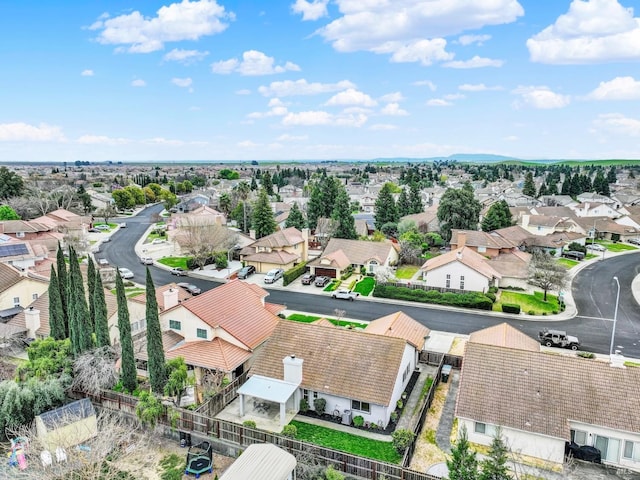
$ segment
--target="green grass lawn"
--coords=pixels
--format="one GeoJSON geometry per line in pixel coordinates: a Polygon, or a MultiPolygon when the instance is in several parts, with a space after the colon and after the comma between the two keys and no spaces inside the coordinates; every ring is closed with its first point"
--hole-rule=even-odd
{"type": "Polygon", "coordinates": [[[338,279],[334,279],[322,290],[326,292],[331,292],[339,288],[342,282],[338,279]]]}
{"type": "Polygon", "coordinates": [[[192,257],[165,257],[157,260],[157,262],[172,268],[176,267],[180,267],[188,271],[187,264],[188,260],[192,257]]]}
{"type": "Polygon", "coordinates": [[[349,321],[339,320],[332,318],[316,316],[300,314],[292,314],[287,317],[288,321],[289,320],[305,323],[311,323],[321,318],[325,318],[333,324],[342,327],[364,328],[368,325],[365,323],[355,322],[349,321]]]}
{"type": "Polygon", "coordinates": [[[509,291],[501,291],[500,298],[494,305],[493,311],[501,311],[501,304],[505,303],[510,304],[516,304],[521,306],[521,311],[525,313],[533,311],[535,315],[541,315],[545,313],[551,315],[555,311],[560,312],[557,296],[547,293],[547,302],[542,301],[544,296],[543,292],[534,292],[534,295],[509,291]]]}
{"type": "MultiPolygon", "coordinates": [[[[140,295],[141,293],[145,293],[146,290],[144,288],[136,287],[125,287],[125,293],[126,297],[131,298],[140,295]]],[[[111,291],[115,296],[116,294],[116,289],[112,289],[111,291]]]]}
{"type": "Polygon", "coordinates": [[[411,279],[416,272],[418,271],[419,267],[414,265],[403,265],[398,267],[395,274],[396,278],[401,279],[411,279]]]}
{"type": "Polygon", "coordinates": [[[588,260],[599,257],[600,255],[595,254],[591,253],[587,253],[585,259],[588,260]]]}
{"type": "Polygon", "coordinates": [[[628,251],[637,250],[637,247],[630,245],[622,243],[616,243],[605,241],[598,241],[596,242],[606,247],[608,251],[615,252],[613,253],[628,251]]]}
{"type": "Polygon", "coordinates": [[[365,277],[355,285],[354,291],[359,293],[363,296],[368,296],[373,290],[375,286],[375,279],[372,277],[365,277]]]}
{"type": "Polygon", "coordinates": [[[392,442],[385,442],[371,439],[319,426],[309,424],[297,421],[292,421],[291,424],[296,426],[297,430],[297,439],[356,455],[396,464],[400,462],[401,457],[393,446],[392,442]]]}
{"type": "Polygon", "coordinates": [[[440,255],[439,253],[435,252],[426,252],[428,253],[424,253],[421,257],[425,262],[430,259],[440,255]]]}
{"type": "Polygon", "coordinates": [[[579,262],[577,261],[565,258],[559,258],[555,261],[561,265],[568,269],[570,269],[579,264],[579,262]]]}
{"type": "Polygon", "coordinates": [[[164,236],[162,236],[156,233],[152,232],[146,238],[144,243],[149,243],[156,239],[166,240],[167,239],[166,235],[164,236]]]}

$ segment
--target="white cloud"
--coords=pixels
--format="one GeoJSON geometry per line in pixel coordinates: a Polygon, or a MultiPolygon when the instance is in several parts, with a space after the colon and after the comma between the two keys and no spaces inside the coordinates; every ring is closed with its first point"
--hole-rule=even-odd
{"type": "Polygon", "coordinates": [[[290,96],[313,95],[338,91],[350,88],[355,88],[355,84],[347,80],[343,80],[336,83],[308,83],[304,78],[296,81],[289,80],[277,82],[273,82],[268,86],[260,86],[258,90],[263,96],[270,96],[285,97],[290,96]]]}
{"type": "Polygon", "coordinates": [[[450,106],[452,105],[452,103],[444,99],[429,99],[426,103],[427,106],[435,107],[450,106]]]}
{"type": "Polygon", "coordinates": [[[424,81],[419,81],[413,82],[413,85],[416,86],[427,86],[431,91],[435,91],[437,88],[437,87],[432,81],[426,80],[422,80],[424,81]]]}
{"type": "Polygon", "coordinates": [[[491,39],[491,35],[483,34],[485,35],[463,35],[458,38],[457,42],[462,45],[465,46],[473,44],[482,45],[487,41],[491,39]]]}
{"type": "Polygon", "coordinates": [[[251,94],[251,90],[247,89],[241,89],[234,92],[238,95],[249,95],[251,94]]]}
{"type": "Polygon", "coordinates": [[[358,105],[368,107],[372,107],[377,105],[377,102],[368,95],[362,92],[352,88],[338,93],[329,99],[325,104],[327,106],[337,106],[358,105]]]}
{"type": "Polygon", "coordinates": [[[188,78],[172,78],[171,83],[179,87],[186,88],[191,86],[193,82],[191,78],[187,77],[188,78]]]}
{"type": "Polygon", "coordinates": [[[146,86],[146,82],[142,79],[135,79],[131,82],[131,86],[136,87],[144,87],[146,86]]]}
{"type": "Polygon", "coordinates": [[[96,39],[100,44],[111,45],[125,45],[117,50],[132,53],[146,53],[161,50],[166,42],[176,42],[188,40],[195,41],[204,36],[220,33],[226,29],[228,24],[223,21],[234,19],[234,14],[225,12],[224,7],[217,4],[215,0],[200,0],[194,1],[184,0],[158,9],[155,17],[146,17],[138,11],[112,18],[103,16],[88,28],[101,31],[96,39]]]}
{"type": "Polygon", "coordinates": [[[397,63],[419,62],[425,66],[431,65],[436,61],[444,61],[453,59],[454,55],[446,51],[446,40],[439,38],[434,39],[422,39],[414,42],[403,44],[399,42],[387,42],[371,50],[377,53],[391,53],[391,61],[397,63]]]}
{"type": "Polygon", "coordinates": [[[273,57],[269,57],[262,52],[254,50],[244,51],[242,61],[235,59],[225,60],[213,63],[211,66],[213,73],[224,74],[235,72],[245,76],[254,76],[275,74],[287,71],[300,71],[300,67],[292,62],[286,62],[284,66],[274,65],[275,61],[273,57]]]}
{"type": "Polygon", "coordinates": [[[396,116],[404,116],[408,115],[408,112],[400,107],[398,103],[393,102],[388,104],[380,110],[383,115],[396,116]]]}
{"type": "Polygon", "coordinates": [[[7,142],[25,141],[38,142],[63,142],[66,140],[60,127],[50,125],[43,123],[37,126],[32,125],[21,122],[11,123],[0,124],[0,141],[7,142]]]}
{"type": "Polygon", "coordinates": [[[446,100],[457,100],[466,98],[464,94],[459,93],[455,93],[453,94],[447,94],[442,97],[446,100]]]}
{"type": "Polygon", "coordinates": [[[405,99],[401,92],[394,92],[387,94],[380,97],[379,98],[380,101],[384,103],[399,102],[403,101],[405,99]]]}
{"type": "Polygon", "coordinates": [[[633,9],[624,7],[616,0],[573,0],[567,13],[559,16],[554,23],[527,40],[531,61],[552,64],[578,64],[636,60],[640,59],[640,19],[633,17],[633,9]]]}
{"type": "Polygon", "coordinates": [[[520,86],[511,93],[521,96],[521,101],[515,102],[514,107],[519,108],[523,106],[529,106],[538,109],[553,109],[566,107],[570,102],[570,97],[566,95],[557,94],[545,86],[520,86]]]}
{"type": "Polygon", "coordinates": [[[254,112],[250,113],[247,117],[252,119],[269,117],[276,116],[285,116],[288,112],[287,106],[278,98],[272,98],[268,103],[269,110],[266,112],[254,112]]]}
{"type": "Polygon", "coordinates": [[[317,20],[322,17],[327,16],[327,8],[328,0],[314,0],[310,1],[304,0],[297,0],[291,7],[294,13],[302,14],[302,21],[312,20],[310,21],[317,20]]]}
{"type": "Polygon", "coordinates": [[[201,60],[210,54],[208,51],[189,50],[179,49],[173,49],[163,56],[163,61],[175,61],[184,64],[191,64],[201,60]]]}
{"type": "Polygon", "coordinates": [[[510,135],[510,136],[503,137],[503,140],[513,142],[520,140],[518,139],[520,138],[514,135],[510,135]]]}
{"type": "Polygon", "coordinates": [[[123,138],[113,138],[105,136],[91,135],[83,135],[76,140],[76,143],[88,145],[110,145],[114,146],[127,144],[130,143],[130,140],[123,138]]]}
{"type": "Polygon", "coordinates": [[[306,135],[301,135],[297,136],[288,134],[284,134],[279,136],[276,140],[280,142],[297,142],[304,141],[308,140],[309,137],[306,135]]]}
{"type": "Polygon", "coordinates": [[[94,76],[94,71],[90,69],[86,69],[81,72],[81,76],[94,76]]]}
{"type": "Polygon", "coordinates": [[[240,142],[236,143],[238,147],[243,148],[251,148],[260,147],[261,145],[252,141],[248,140],[240,142]]]}
{"type": "Polygon", "coordinates": [[[181,140],[168,139],[161,137],[155,137],[151,138],[142,140],[142,144],[152,145],[174,147],[181,147],[190,144],[204,144],[204,142],[185,142],[181,140]]]}
{"type": "Polygon", "coordinates": [[[466,0],[403,0],[401,9],[396,2],[388,1],[336,0],[341,16],[317,31],[338,51],[347,52],[364,50],[379,53],[399,54],[394,61],[424,61],[434,57],[427,55],[421,55],[409,46],[427,45],[422,43],[431,39],[438,39],[491,25],[500,25],[513,22],[525,12],[517,0],[494,0],[490,2],[470,2],[466,0]]]}
{"type": "Polygon", "coordinates": [[[593,123],[597,128],[611,133],[634,137],[640,136],[640,120],[638,119],[626,117],[622,114],[612,113],[610,114],[601,114],[593,123]]]}
{"type": "Polygon", "coordinates": [[[375,131],[387,131],[396,130],[399,128],[395,125],[389,124],[374,124],[369,127],[370,130],[375,131]]]}
{"type": "Polygon", "coordinates": [[[490,87],[485,85],[483,82],[479,84],[465,84],[459,85],[458,89],[462,91],[478,92],[482,91],[497,90],[502,90],[502,87],[498,86],[494,86],[490,87]]]}
{"type": "Polygon", "coordinates": [[[636,80],[633,77],[627,76],[625,77],[617,77],[610,81],[606,82],[601,82],[597,88],[588,94],[587,98],[595,100],[640,100],[640,81],[636,80]]]}
{"type": "Polygon", "coordinates": [[[472,59],[463,61],[452,61],[448,62],[443,65],[444,67],[462,69],[480,68],[487,67],[501,67],[505,61],[475,56],[472,59]]]}
{"type": "Polygon", "coordinates": [[[290,113],[284,117],[282,123],[287,126],[337,126],[360,127],[368,120],[366,114],[342,114],[334,115],[325,111],[304,111],[306,112],[290,113]]]}

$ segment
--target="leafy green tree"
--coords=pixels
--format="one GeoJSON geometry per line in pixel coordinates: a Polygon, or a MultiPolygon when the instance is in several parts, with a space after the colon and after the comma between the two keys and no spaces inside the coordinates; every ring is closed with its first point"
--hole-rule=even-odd
{"type": "Polygon", "coordinates": [[[409,199],[410,207],[410,213],[413,214],[420,213],[424,211],[424,207],[422,201],[419,184],[413,181],[410,185],[409,199]]]}
{"type": "Polygon", "coordinates": [[[512,217],[508,204],[503,200],[501,200],[493,204],[489,209],[485,217],[483,218],[481,226],[483,231],[488,232],[499,229],[508,227],[513,224],[512,217]]]}
{"type": "Polygon", "coordinates": [[[218,176],[219,178],[229,180],[235,180],[240,178],[240,174],[236,171],[232,170],[228,168],[224,168],[219,171],[218,176]]]}
{"type": "Polygon", "coordinates": [[[501,429],[497,428],[488,452],[486,457],[481,463],[481,472],[478,480],[511,480],[512,477],[507,466],[508,459],[508,449],[504,442],[502,435],[501,429]]]}
{"type": "Polygon", "coordinates": [[[522,193],[525,195],[532,197],[536,197],[536,190],[535,183],[533,177],[533,173],[529,171],[526,173],[522,193]]]}
{"type": "Polygon", "coordinates": [[[58,284],[60,291],[60,296],[63,312],[65,335],[67,338],[69,335],[69,316],[67,304],[68,300],[68,280],[67,269],[63,251],[59,243],[56,258],[58,284]]]}
{"type": "Polygon", "coordinates": [[[82,206],[83,212],[85,215],[90,212],[94,210],[95,208],[92,203],[92,200],[90,196],[86,191],[83,185],[79,185],[76,195],[79,201],[82,206]]]}
{"type": "Polygon", "coordinates": [[[598,170],[594,179],[593,184],[593,188],[595,192],[599,194],[608,196],[610,193],[609,184],[602,171],[603,170],[598,170]]]}
{"type": "Polygon", "coordinates": [[[451,452],[451,458],[446,461],[449,473],[449,480],[478,480],[478,463],[475,452],[471,450],[467,437],[467,432],[464,426],[454,447],[451,452]]]}
{"type": "Polygon", "coordinates": [[[64,313],[62,307],[62,302],[60,296],[60,291],[58,283],[58,279],[55,268],[51,265],[50,281],[48,289],[49,301],[49,314],[50,336],[56,340],[62,340],[66,338],[64,318],[64,313]]]}
{"type": "Polygon", "coordinates": [[[131,191],[126,189],[120,189],[112,191],[112,197],[116,206],[120,211],[132,208],[136,206],[136,201],[134,196],[131,191]]]}
{"type": "Polygon", "coordinates": [[[544,295],[543,301],[547,301],[547,291],[555,289],[559,290],[564,287],[567,279],[568,272],[561,264],[557,263],[553,257],[544,251],[534,251],[529,266],[529,275],[528,282],[533,285],[543,289],[544,295]]]}
{"type": "Polygon", "coordinates": [[[407,197],[406,189],[403,187],[398,198],[397,204],[398,216],[400,218],[410,214],[411,212],[411,208],[408,196],[407,197]]]}
{"type": "Polygon", "coordinates": [[[266,191],[269,196],[274,194],[273,187],[272,177],[268,171],[265,171],[262,176],[261,181],[261,187],[266,191]]]}
{"type": "Polygon", "coordinates": [[[338,193],[338,182],[336,178],[324,175],[312,183],[310,197],[307,206],[307,219],[310,230],[316,230],[319,218],[330,218],[333,210],[334,201],[338,193]]]}
{"type": "Polygon", "coordinates": [[[375,202],[374,210],[375,212],[374,216],[376,229],[382,230],[382,226],[388,223],[393,223],[397,224],[399,219],[396,203],[392,193],[393,187],[391,183],[387,182],[381,189],[375,202]]]}
{"type": "Polygon", "coordinates": [[[110,341],[108,319],[108,312],[105,298],[105,294],[101,278],[100,272],[96,271],[94,286],[94,289],[92,295],[94,299],[95,318],[94,320],[97,346],[100,347],[110,346],[110,341]]]}
{"type": "Polygon", "coordinates": [[[252,213],[252,226],[258,239],[276,232],[277,226],[270,203],[267,192],[263,187],[260,192],[252,213]]]}
{"type": "Polygon", "coordinates": [[[20,176],[3,165],[0,169],[0,199],[5,199],[22,195],[24,188],[24,182],[20,176]]]}
{"type": "Polygon", "coordinates": [[[344,186],[340,185],[338,188],[338,193],[334,201],[334,206],[330,217],[336,222],[336,230],[333,236],[336,238],[353,239],[357,239],[358,237],[355,227],[355,220],[351,212],[349,197],[344,186]]]}
{"type": "Polygon", "coordinates": [[[136,416],[140,419],[141,423],[152,428],[156,426],[157,422],[165,411],[161,401],[152,393],[148,391],[142,391],[139,396],[139,400],[136,406],[136,416]]]}
{"type": "Polygon", "coordinates": [[[481,208],[480,203],[475,199],[471,185],[467,183],[462,189],[457,189],[451,188],[447,189],[441,199],[438,207],[437,216],[441,226],[441,235],[447,243],[451,238],[451,229],[477,230],[478,225],[479,215],[481,208]]]}
{"type": "Polygon", "coordinates": [[[219,210],[227,216],[229,216],[230,213],[232,209],[232,201],[231,197],[229,193],[225,192],[220,195],[219,202],[219,210]]]}
{"type": "Polygon", "coordinates": [[[156,393],[160,394],[163,392],[167,377],[162,339],[162,333],[159,318],[155,287],[148,266],[146,269],[146,323],[147,327],[146,332],[147,345],[148,367],[149,378],[152,390],[156,393]]]}
{"type": "Polygon", "coordinates": [[[188,372],[186,364],[183,357],[177,357],[166,362],[167,381],[164,388],[164,395],[171,396],[176,398],[176,403],[179,403],[179,399],[188,383],[188,372]]]}
{"type": "Polygon", "coordinates": [[[137,377],[132,338],[130,320],[124,286],[121,276],[116,274],[116,293],[118,309],[118,325],[121,350],[121,378],[124,389],[131,393],[137,388],[137,377]]]}
{"type": "Polygon", "coordinates": [[[616,167],[612,165],[607,174],[607,183],[614,183],[614,185],[617,181],[617,174],[616,167]]]}
{"type": "Polygon", "coordinates": [[[22,364],[18,370],[18,378],[22,381],[33,379],[43,380],[53,378],[70,377],[72,370],[72,363],[71,344],[68,339],[60,340],[56,340],[51,337],[33,341],[27,348],[28,361],[22,364]]]}
{"type": "Polygon", "coordinates": [[[299,230],[306,228],[306,221],[302,212],[299,207],[297,202],[294,202],[293,205],[285,222],[285,228],[295,227],[299,230]]]}
{"type": "Polygon", "coordinates": [[[61,406],[66,398],[64,386],[60,379],[50,378],[43,381],[35,379],[31,379],[25,382],[7,381],[0,382],[0,431],[5,432],[8,428],[31,424],[35,417],[44,412],[61,406]]]}
{"type": "Polygon", "coordinates": [[[7,205],[1,205],[0,208],[0,221],[15,220],[19,220],[20,216],[11,207],[7,205]]]}
{"type": "Polygon", "coordinates": [[[96,270],[95,265],[91,257],[88,258],[87,275],[87,286],[89,314],[88,322],[91,327],[91,333],[95,333],[95,306],[93,294],[95,288],[96,270]]]}

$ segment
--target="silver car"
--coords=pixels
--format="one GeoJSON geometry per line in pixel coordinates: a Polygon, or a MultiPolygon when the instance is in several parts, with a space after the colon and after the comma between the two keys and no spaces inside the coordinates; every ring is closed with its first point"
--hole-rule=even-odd
{"type": "Polygon", "coordinates": [[[283,276],[285,270],[278,268],[268,271],[264,279],[264,283],[269,284],[271,284],[275,282],[283,276]]]}

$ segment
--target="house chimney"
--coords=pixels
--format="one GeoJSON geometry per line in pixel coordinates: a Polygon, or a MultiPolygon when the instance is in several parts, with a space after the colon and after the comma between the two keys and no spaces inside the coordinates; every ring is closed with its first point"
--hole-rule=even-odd
{"type": "Polygon", "coordinates": [[[302,381],[303,377],[303,359],[299,359],[294,356],[296,355],[292,355],[284,357],[283,361],[284,373],[284,381],[298,385],[300,385],[302,381]]]}
{"type": "Polygon", "coordinates": [[[456,256],[458,260],[461,260],[463,257],[462,249],[460,249],[456,252],[456,256]]]}
{"type": "Polygon", "coordinates": [[[249,232],[249,237],[255,240],[256,238],[256,231],[252,229],[250,229],[249,232]]]}
{"type": "Polygon", "coordinates": [[[163,300],[164,306],[163,304],[164,310],[169,309],[179,304],[179,293],[177,288],[170,288],[163,292],[163,300]]]}
{"type": "Polygon", "coordinates": [[[521,218],[522,218],[522,223],[521,227],[526,229],[528,227],[530,219],[530,215],[528,214],[523,214],[521,218]]]}
{"type": "Polygon", "coordinates": [[[466,246],[466,233],[458,232],[457,235],[457,248],[462,248],[466,246]]]}
{"type": "Polygon", "coordinates": [[[30,306],[25,312],[25,322],[27,330],[27,336],[30,338],[36,338],[36,333],[39,329],[41,325],[40,315],[40,311],[30,306]]]}

